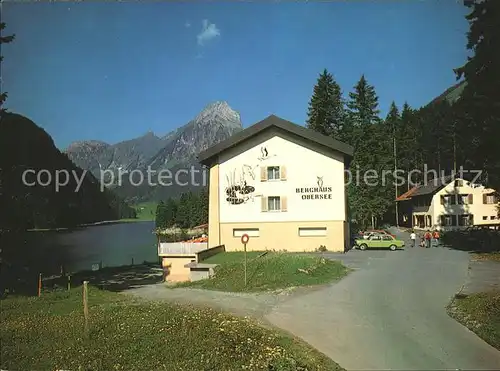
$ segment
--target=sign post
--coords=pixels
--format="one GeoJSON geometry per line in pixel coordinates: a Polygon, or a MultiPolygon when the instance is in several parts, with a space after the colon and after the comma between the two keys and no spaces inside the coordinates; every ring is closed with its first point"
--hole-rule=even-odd
{"type": "Polygon", "coordinates": [[[249,240],[249,238],[248,234],[243,234],[241,237],[241,241],[244,247],[244,282],[245,288],[247,285],[247,250],[246,246],[249,240]]]}

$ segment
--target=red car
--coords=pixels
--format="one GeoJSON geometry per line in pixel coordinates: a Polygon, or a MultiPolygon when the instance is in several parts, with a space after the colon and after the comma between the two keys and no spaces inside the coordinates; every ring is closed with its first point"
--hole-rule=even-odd
{"type": "Polygon", "coordinates": [[[396,236],[392,234],[386,230],[370,230],[367,232],[373,232],[381,234],[386,234],[391,236],[396,239],[396,236]]]}

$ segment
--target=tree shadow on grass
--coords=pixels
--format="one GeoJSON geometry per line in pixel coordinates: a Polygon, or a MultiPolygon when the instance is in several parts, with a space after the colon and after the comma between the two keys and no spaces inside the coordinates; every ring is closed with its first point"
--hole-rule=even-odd
{"type": "MultiPolygon", "coordinates": [[[[42,293],[46,292],[63,291],[68,290],[68,283],[70,288],[81,287],[84,281],[88,281],[90,285],[107,291],[120,292],[128,289],[146,285],[155,284],[162,282],[163,275],[161,267],[158,264],[146,263],[140,265],[103,268],[97,271],[84,271],[69,275],[55,275],[50,277],[42,278],[42,293]]],[[[38,295],[38,288],[39,276],[31,274],[25,276],[9,288],[9,295],[24,296],[34,296],[38,295]]]]}

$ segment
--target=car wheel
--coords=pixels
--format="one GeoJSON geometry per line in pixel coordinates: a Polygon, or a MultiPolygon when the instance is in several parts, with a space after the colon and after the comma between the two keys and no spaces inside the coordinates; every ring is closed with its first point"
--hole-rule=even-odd
{"type": "Polygon", "coordinates": [[[366,251],[367,245],[365,244],[361,244],[360,246],[359,244],[359,249],[364,251],[365,249],[366,251]]]}
{"type": "Polygon", "coordinates": [[[397,248],[397,246],[396,245],[392,245],[389,247],[391,251],[395,251],[397,248]]]}

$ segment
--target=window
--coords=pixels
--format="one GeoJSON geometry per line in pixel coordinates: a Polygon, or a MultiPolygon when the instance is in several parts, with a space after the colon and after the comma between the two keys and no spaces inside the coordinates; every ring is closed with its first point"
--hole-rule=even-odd
{"type": "Polygon", "coordinates": [[[373,240],[381,240],[381,236],[379,235],[373,235],[368,239],[373,240]]]}
{"type": "Polygon", "coordinates": [[[446,205],[455,205],[456,203],[456,199],[455,195],[442,195],[441,198],[441,204],[446,205]]]}
{"type": "Polygon", "coordinates": [[[233,229],[233,237],[240,237],[245,234],[246,234],[250,237],[259,237],[260,233],[258,228],[249,228],[245,229],[241,228],[236,228],[238,229],[233,229]]]}
{"type": "Polygon", "coordinates": [[[462,187],[463,185],[463,181],[461,179],[457,179],[456,181],[455,179],[454,186],[457,187],[462,187]]]}
{"type": "Polygon", "coordinates": [[[490,216],[490,220],[495,220],[496,218],[496,216],[490,216]]]}
{"type": "Polygon", "coordinates": [[[299,228],[298,232],[300,237],[317,236],[326,236],[327,232],[327,228],[325,227],[301,227],[303,228],[299,228]]]}
{"type": "Polygon", "coordinates": [[[459,194],[461,195],[457,195],[458,199],[458,204],[462,205],[467,204],[472,204],[473,202],[473,195],[471,194],[459,194]]]}
{"type": "Polygon", "coordinates": [[[461,226],[469,226],[473,224],[472,219],[472,215],[471,215],[465,214],[467,215],[459,215],[458,218],[458,225],[461,226]]]}
{"type": "Polygon", "coordinates": [[[483,197],[483,204],[495,204],[497,202],[494,194],[484,194],[483,197]]]}
{"type": "Polygon", "coordinates": [[[426,227],[431,227],[432,225],[432,219],[430,215],[426,215],[426,227]]]}
{"type": "Polygon", "coordinates": [[[270,180],[280,180],[280,167],[278,166],[269,166],[271,167],[267,167],[267,179],[270,180]]]}
{"type": "Polygon", "coordinates": [[[441,225],[444,226],[456,226],[457,224],[457,216],[455,215],[442,215],[441,218],[441,225]]]}
{"type": "Polygon", "coordinates": [[[272,197],[268,197],[268,210],[271,211],[280,211],[281,209],[280,197],[278,196],[270,196],[272,197]]]}
{"type": "Polygon", "coordinates": [[[391,240],[392,242],[393,238],[390,236],[385,235],[387,236],[382,236],[382,240],[388,241],[391,240]]]}
{"type": "Polygon", "coordinates": [[[287,197],[285,196],[278,196],[264,197],[265,196],[261,197],[261,211],[264,212],[273,211],[277,211],[286,212],[287,210],[287,197]]]}
{"type": "Polygon", "coordinates": [[[482,220],[486,220],[489,218],[487,216],[483,216],[482,219],[482,220]]]}

